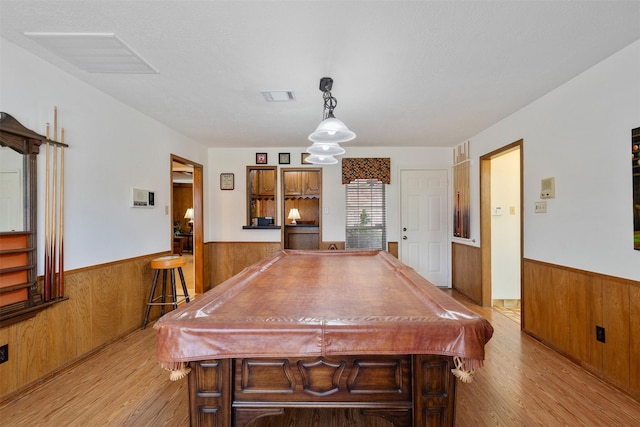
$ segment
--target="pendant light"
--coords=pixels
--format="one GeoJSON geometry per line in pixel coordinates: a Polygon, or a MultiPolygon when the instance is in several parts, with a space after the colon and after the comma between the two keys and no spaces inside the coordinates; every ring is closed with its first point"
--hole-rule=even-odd
{"type": "Polygon", "coordinates": [[[341,155],[345,153],[345,150],[337,143],[321,143],[315,142],[309,147],[308,147],[306,151],[311,154],[320,155],[325,155],[325,156],[329,155],[333,156],[337,155],[341,155]]]}
{"type": "Polygon", "coordinates": [[[332,78],[324,77],[320,80],[320,89],[323,93],[324,106],[323,111],[323,120],[316,129],[308,138],[313,144],[306,151],[312,155],[307,158],[307,162],[318,164],[334,164],[338,162],[333,156],[344,154],[345,150],[338,143],[350,141],[356,137],[355,133],[347,128],[345,124],[334,116],[333,111],[337,104],[337,100],[332,96],[331,91],[333,82],[332,78]]]}
{"type": "Polygon", "coordinates": [[[312,154],[306,158],[306,162],[314,164],[327,165],[335,164],[339,161],[330,155],[316,155],[312,154]]]}

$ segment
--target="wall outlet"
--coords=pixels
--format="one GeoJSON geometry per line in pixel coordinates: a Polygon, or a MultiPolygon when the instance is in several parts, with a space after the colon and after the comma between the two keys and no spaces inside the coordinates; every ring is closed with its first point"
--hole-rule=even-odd
{"type": "Polygon", "coordinates": [[[596,337],[597,341],[604,343],[606,342],[605,337],[605,328],[600,326],[597,326],[596,324],[596,337]]]}
{"type": "Polygon", "coordinates": [[[0,364],[8,361],[9,354],[8,351],[8,344],[6,344],[1,346],[0,347],[0,364]]]}
{"type": "Polygon", "coordinates": [[[539,202],[535,202],[535,213],[546,213],[547,211],[547,202],[545,201],[537,201],[539,202]]]}

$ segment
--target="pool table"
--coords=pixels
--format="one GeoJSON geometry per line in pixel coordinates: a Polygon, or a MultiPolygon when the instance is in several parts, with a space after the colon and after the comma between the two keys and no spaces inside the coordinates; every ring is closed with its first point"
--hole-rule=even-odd
{"type": "Polygon", "coordinates": [[[364,415],[384,418],[397,427],[454,425],[456,378],[451,371],[468,373],[483,366],[485,344],[492,337],[493,329],[485,319],[467,309],[388,253],[381,251],[305,251],[283,250],[248,268],[189,303],[160,318],[154,326],[157,332],[157,355],[160,366],[178,373],[188,373],[191,426],[247,426],[258,418],[281,414],[288,408],[356,408],[364,415]]]}

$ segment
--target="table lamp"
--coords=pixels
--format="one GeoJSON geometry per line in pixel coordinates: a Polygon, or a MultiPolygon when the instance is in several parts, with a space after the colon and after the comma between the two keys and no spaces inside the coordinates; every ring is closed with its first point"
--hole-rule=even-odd
{"type": "Polygon", "coordinates": [[[288,219],[290,219],[292,220],[291,224],[296,224],[296,220],[301,219],[300,213],[299,212],[297,208],[291,208],[288,215],[288,219]]]}
{"type": "Polygon", "coordinates": [[[185,214],[184,218],[189,220],[188,224],[189,224],[192,233],[193,224],[194,220],[194,209],[192,208],[188,208],[185,214]]]}

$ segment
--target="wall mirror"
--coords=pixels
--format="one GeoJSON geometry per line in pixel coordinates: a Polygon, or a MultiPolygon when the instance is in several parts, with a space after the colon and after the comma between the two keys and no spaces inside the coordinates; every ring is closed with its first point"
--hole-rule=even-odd
{"type": "Polygon", "coordinates": [[[28,161],[25,166],[27,156],[3,145],[0,149],[0,192],[2,195],[0,203],[0,232],[25,231],[25,212],[24,210],[26,194],[25,193],[25,183],[29,181],[27,180],[28,168],[28,161]]]}
{"type": "Polygon", "coordinates": [[[245,227],[250,228],[266,228],[277,227],[277,208],[276,204],[277,186],[277,167],[267,166],[247,166],[247,174],[246,178],[247,188],[247,222],[245,227]]]}

